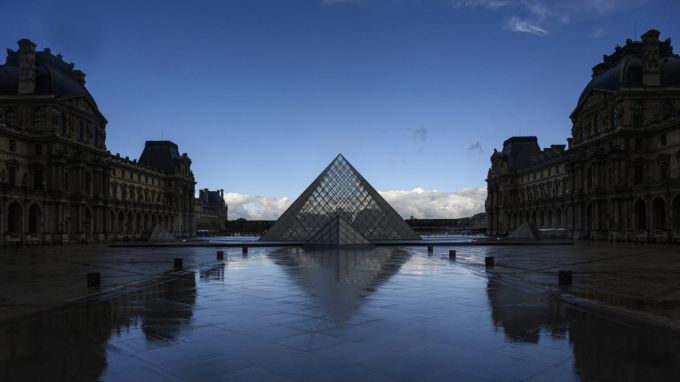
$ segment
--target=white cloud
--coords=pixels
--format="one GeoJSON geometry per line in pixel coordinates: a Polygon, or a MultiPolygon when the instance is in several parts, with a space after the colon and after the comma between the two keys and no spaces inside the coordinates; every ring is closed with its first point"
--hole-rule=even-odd
{"type": "Polygon", "coordinates": [[[526,21],[522,20],[515,16],[513,16],[507,20],[504,28],[512,31],[530,33],[542,37],[547,35],[548,31],[530,23],[526,21]]]}
{"type": "Polygon", "coordinates": [[[474,9],[477,8],[485,8],[495,10],[502,7],[506,6],[512,2],[501,0],[452,0],[447,2],[454,7],[465,7],[474,9]]]}
{"type": "Polygon", "coordinates": [[[234,220],[240,218],[244,218],[248,220],[275,220],[293,203],[295,199],[285,197],[281,198],[254,196],[244,194],[232,193],[224,194],[224,198],[227,203],[229,208],[228,215],[229,220],[234,220]]]}
{"type": "Polygon", "coordinates": [[[480,212],[484,212],[484,207],[487,191],[483,186],[476,188],[466,188],[457,192],[443,192],[435,190],[428,191],[418,188],[411,191],[379,191],[380,194],[402,217],[407,218],[411,216],[422,219],[427,218],[457,218],[468,217],[480,212]]]}
{"type": "MultiPolygon", "coordinates": [[[[379,191],[380,195],[404,218],[411,216],[419,218],[455,218],[468,217],[483,211],[487,190],[483,187],[477,188],[466,188],[457,192],[426,191],[420,188],[409,191],[379,191]]],[[[280,198],[256,196],[234,193],[225,193],[225,199],[229,208],[229,220],[244,218],[248,220],[277,220],[296,199],[286,197],[280,198]]]]}
{"type": "Polygon", "coordinates": [[[604,18],[622,11],[639,7],[653,0],[451,0],[446,2],[455,8],[484,9],[506,14],[505,29],[517,32],[529,33],[539,36],[547,36],[550,30],[559,26],[588,20],[604,18]]]}

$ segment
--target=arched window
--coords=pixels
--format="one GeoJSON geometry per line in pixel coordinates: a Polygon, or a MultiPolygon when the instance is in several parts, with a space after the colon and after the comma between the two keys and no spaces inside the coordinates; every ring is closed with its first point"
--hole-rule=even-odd
{"type": "Polygon", "coordinates": [[[34,129],[38,131],[39,131],[43,130],[44,124],[44,115],[42,109],[36,109],[33,114],[34,120],[34,129]]]}
{"type": "Polygon", "coordinates": [[[599,134],[600,132],[600,118],[599,114],[596,114],[594,118],[594,134],[599,134]]]}
{"type": "Polygon", "coordinates": [[[16,113],[13,109],[9,109],[11,110],[6,111],[5,116],[5,122],[8,126],[13,127],[16,125],[16,113]]]}
{"type": "Polygon", "coordinates": [[[663,118],[667,118],[671,116],[673,114],[674,110],[674,108],[671,102],[667,101],[662,104],[662,114],[663,118]]]}
{"type": "Polygon", "coordinates": [[[83,134],[84,134],[83,130],[83,126],[82,121],[79,120],[77,126],[77,138],[82,140],[83,138],[83,134]]]}
{"type": "Polygon", "coordinates": [[[616,128],[618,124],[617,115],[617,108],[615,107],[614,106],[611,110],[611,120],[610,118],[612,128],[616,128]]]}
{"type": "Polygon", "coordinates": [[[580,138],[582,141],[585,137],[585,126],[584,121],[581,121],[580,126],[580,138]]]}
{"type": "Polygon", "coordinates": [[[633,107],[633,121],[635,125],[641,125],[643,122],[643,118],[644,116],[643,111],[643,107],[642,103],[636,101],[633,107]]]}
{"type": "Polygon", "coordinates": [[[62,113],[61,112],[59,119],[59,128],[61,132],[65,134],[66,132],[66,128],[65,115],[62,113]]]}

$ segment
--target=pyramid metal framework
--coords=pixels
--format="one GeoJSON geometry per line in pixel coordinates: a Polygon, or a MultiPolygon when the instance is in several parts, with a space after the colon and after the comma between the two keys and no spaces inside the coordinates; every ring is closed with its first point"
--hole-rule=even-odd
{"type": "Polygon", "coordinates": [[[340,153],[331,163],[297,199],[259,240],[264,241],[283,241],[306,242],[331,220],[336,215],[340,216],[366,238],[371,241],[412,240],[421,240],[420,236],[412,230],[404,220],[355,169],[340,153]]]}
{"type": "Polygon", "coordinates": [[[359,247],[374,247],[372,243],[367,239],[350,224],[344,220],[341,216],[337,215],[333,218],[313,236],[305,243],[305,247],[310,246],[315,247],[336,248],[359,247]]]}

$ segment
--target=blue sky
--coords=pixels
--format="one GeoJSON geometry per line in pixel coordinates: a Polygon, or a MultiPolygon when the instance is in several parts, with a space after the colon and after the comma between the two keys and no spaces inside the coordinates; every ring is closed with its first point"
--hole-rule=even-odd
{"type": "Polygon", "coordinates": [[[489,157],[511,135],[538,135],[540,145],[565,144],[571,126],[568,118],[591,75],[591,69],[616,47],[654,27],[661,32],[661,38],[680,38],[680,1],[626,0],[346,0],[258,1],[227,1],[43,2],[22,1],[5,4],[0,32],[1,46],[14,49],[19,38],[30,38],[41,49],[47,46],[86,73],[87,86],[107,120],[107,146],[111,152],[137,159],[146,140],[172,140],[192,158],[198,188],[223,189],[229,194],[231,217],[274,218],[341,152],[404,216],[431,217],[459,217],[482,211],[489,157]]]}

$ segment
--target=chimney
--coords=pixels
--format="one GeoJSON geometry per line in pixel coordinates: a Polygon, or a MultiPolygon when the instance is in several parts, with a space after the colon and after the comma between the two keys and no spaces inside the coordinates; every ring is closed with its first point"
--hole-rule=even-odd
{"type": "Polygon", "coordinates": [[[203,191],[204,199],[204,203],[208,204],[209,202],[209,189],[207,188],[206,187],[203,191]]]}
{"type": "Polygon", "coordinates": [[[204,194],[203,190],[199,190],[199,201],[200,199],[202,203],[204,200],[204,194]]]}
{"type": "Polygon", "coordinates": [[[224,200],[224,190],[222,189],[220,189],[220,195],[223,202],[224,200]]]}
{"type": "Polygon", "coordinates": [[[660,86],[660,73],[658,64],[659,56],[659,44],[660,46],[659,38],[660,32],[653,29],[642,35],[642,63],[643,67],[642,76],[643,85],[648,86],[660,86]]]}
{"type": "Polygon", "coordinates": [[[77,82],[84,86],[86,82],[85,80],[85,76],[86,76],[82,71],[78,70],[74,70],[73,73],[73,75],[77,82]]]}
{"type": "Polygon", "coordinates": [[[35,67],[35,52],[36,44],[27,39],[22,39],[17,42],[19,46],[19,60],[20,64],[19,69],[19,73],[18,94],[33,94],[35,91],[35,76],[36,72],[35,67]]]}

